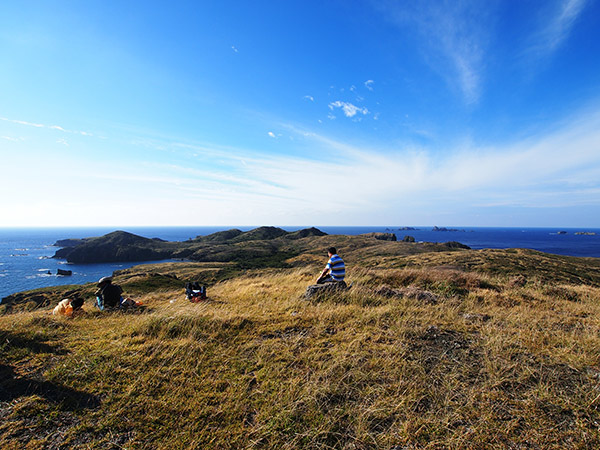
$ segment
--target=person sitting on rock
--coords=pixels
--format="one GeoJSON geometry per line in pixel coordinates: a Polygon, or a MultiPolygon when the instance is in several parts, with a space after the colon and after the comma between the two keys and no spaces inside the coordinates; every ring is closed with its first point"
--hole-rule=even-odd
{"type": "Polygon", "coordinates": [[[80,312],[83,312],[82,307],[84,303],[84,300],[78,297],[72,299],[68,298],[62,300],[54,309],[52,313],[54,315],[62,315],[68,317],[72,317],[80,312]]]}
{"type": "Polygon", "coordinates": [[[107,308],[116,308],[120,307],[123,300],[122,295],[123,291],[121,286],[112,283],[112,277],[102,277],[98,283],[98,289],[95,294],[97,301],[97,305],[100,310],[107,308]]]}
{"type": "Polygon", "coordinates": [[[315,283],[321,284],[333,282],[339,283],[340,282],[344,282],[345,272],[345,266],[344,262],[341,257],[337,253],[336,247],[331,247],[327,249],[329,259],[325,267],[315,283]]]}

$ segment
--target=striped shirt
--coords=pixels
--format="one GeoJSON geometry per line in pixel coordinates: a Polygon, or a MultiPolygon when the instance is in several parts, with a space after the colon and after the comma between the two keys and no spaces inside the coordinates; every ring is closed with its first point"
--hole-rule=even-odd
{"type": "Polygon", "coordinates": [[[344,262],[341,257],[336,254],[329,259],[326,267],[330,270],[330,274],[332,278],[336,281],[343,281],[345,274],[345,266],[344,262]]]}

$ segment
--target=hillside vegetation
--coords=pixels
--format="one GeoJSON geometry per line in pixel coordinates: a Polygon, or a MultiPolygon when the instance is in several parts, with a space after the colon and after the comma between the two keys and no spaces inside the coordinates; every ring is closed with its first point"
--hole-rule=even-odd
{"type": "Polygon", "coordinates": [[[315,228],[310,228],[290,233],[278,227],[260,227],[246,232],[236,229],[219,232],[186,241],[166,241],[156,238],[151,239],[121,231],[116,231],[103,236],[80,239],[69,239],[59,240],[56,245],[62,247],[55,253],[54,258],[65,259],[69,262],[82,263],[137,261],[150,261],[172,259],[184,259],[197,261],[226,262],[236,261],[247,266],[263,266],[268,261],[273,265],[281,265],[282,256],[287,257],[298,254],[303,250],[297,245],[296,240],[308,237],[321,236],[327,234],[315,228]]]}
{"type": "Polygon", "coordinates": [[[314,236],[312,250],[284,259],[285,267],[245,269],[236,263],[177,263],[140,266],[117,273],[116,280],[145,307],[132,313],[93,311],[88,301],[85,315],[71,319],[54,318],[49,309],[69,291],[90,297],[94,285],[39,290],[13,298],[13,313],[0,316],[0,448],[197,449],[527,449],[600,449],[600,265],[597,260],[556,256],[525,250],[453,250],[440,244],[411,244],[358,237],[314,236]],[[324,264],[323,248],[336,242],[348,264],[350,291],[306,302],[302,295],[324,264]],[[194,278],[208,285],[209,300],[195,305],[184,299],[183,282],[194,278]],[[49,306],[38,308],[34,296],[46,298],[49,306]]]}

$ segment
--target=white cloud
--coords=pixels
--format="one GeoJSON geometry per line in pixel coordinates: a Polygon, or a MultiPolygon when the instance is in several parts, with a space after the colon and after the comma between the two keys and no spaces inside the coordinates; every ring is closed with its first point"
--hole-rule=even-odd
{"type": "Polygon", "coordinates": [[[356,116],[357,112],[359,114],[366,115],[370,113],[366,107],[358,107],[348,102],[336,101],[329,104],[329,109],[333,111],[335,107],[336,108],[341,108],[345,116],[349,118],[356,116]]]}
{"type": "MultiPolygon", "coordinates": [[[[495,12],[502,2],[490,2],[475,0],[452,1],[395,3],[391,1],[383,2],[377,6],[388,19],[402,29],[415,30],[422,56],[426,63],[453,88],[458,90],[467,104],[477,104],[481,96],[485,85],[487,55],[490,41],[496,28],[495,24],[498,16],[495,12]]],[[[586,7],[593,0],[550,0],[539,4],[540,18],[538,23],[533,25],[530,40],[523,39],[525,48],[516,49],[516,53],[524,52],[527,63],[538,64],[537,59],[548,55],[557,50],[569,36],[574,26],[586,7]]]]}
{"type": "Polygon", "coordinates": [[[13,120],[5,118],[0,118],[0,120],[7,121],[16,124],[34,127],[39,128],[51,128],[51,126],[47,126],[42,124],[33,123],[19,120],[13,120]]]}
{"type": "Polygon", "coordinates": [[[235,53],[239,53],[239,51],[235,46],[231,46],[231,48],[235,53]]]}
{"type": "Polygon", "coordinates": [[[270,137],[275,138],[277,137],[273,132],[269,131],[268,134],[270,137]]]}
{"type": "Polygon", "coordinates": [[[77,131],[69,130],[57,125],[49,125],[30,122],[19,120],[11,119],[0,117],[0,120],[11,123],[26,126],[37,128],[41,128],[55,130],[71,134],[79,134],[85,136],[93,136],[93,134],[88,132],[82,131],[77,131]]]}
{"type": "Polygon", "coordinates": [[[373,86],[374,82],[373,80],[368,80],[364,82],[364,85],[368,90],[372,91],[373,90],[373,86]]]}
{"type": "Polygon", "coordinates": [[[402,208],[403,203],[415,202],[415,208],[426,208],[433,204],[439,209],[490,205],[494,203],[516,207],[559,207],[577,204],[600,204],[600,198],[590,194],[600,190],[600,110],[595,113],[583,114],[561,128],[550,133],[511,144],[493,147],[459,146],[445,149],[441,155],[420,149],[382,149],[351,145],[302,130],[290,130],[309,138],[331,156],[331,161],[309,161],[286,158],[271,158],[267,161],[253,162],[262,172],[263,180],[277,186],[282,186],[297,200],[317,196],[326,179],[328,185],[344,186],[344,198],[333,197],[330,202],[326,199],[322,205],[356,213],[361,210],[366,214],[402,208]],[[292,174],[288,168],[295,167],[292,174]]]}
{"type": "Polygon", "coordinates": [[[312,102],[314,102],[314,97],[309,95],[306,95],[302,98],[308,100],[312,102]]]}
{"type": "Polygon", "coordinates": [[[537,53],[540,56],[548,54],[558,49],[562,43],[567,39],[575,23],[588,3],[588,0],[558,0],[553,4],[550,12],[543,18],[543,22],[539,30],[533,35],[533,42],[529,48],[529,52],[537,53]]]}
{"type": "Polygon", "coordinates": [[[407,26],[415,28],[419,37],[424,59],[449,85],[458,89],[467,104],[477,103],[481,95],[484,70],[484,59],[488,38],[492,28],[493,7],[490,3],[476,0],[465,0],[452,2],[418,2],[399,5],[388,3],[380,7],[385,15],[397,25],[403,28],[407,26]]]}
{"type": "MultiPolygon", "coordinates": [[[[600,204],[600,109],[582,114],[548,133],[515,143],[490,147],[480,147],[472,144],[449,146],[438,153],[421,148],[386,148],[336,139],[287,125],[285,135],[296,136],[293,155],[281,153],[262,153],[243,148],[165,142],[164,147],[179,150],[171,155],[174,162],[167,164],[96,160],[93,165],[87,160],[69,159],[70,184],[77,220],[86,221],[88,206],[105,198],[115,198],[115,215],[142,225],[202,225],[204,218],[187,212],[200,210],[210,211],[209,224],[250,225],[272,223],[282,225],[327,224],[365,224],[416,221],[415,217],[431,218],[431,223],[448,211],[488,207],[511,208],[520,207],[541,208],[600,204]],[[331,186],[341,187],[342,195],[327,195],[331,186]],[[309,156],[309,150],[321,154],[320,159],[309,156]],[[123,169],[117,173],[109,169],[116,164],[123,169]],[[131,214],[131,204],[136,204],[136,215],[131,214]]],[[[14,225],[39,222],[39,211],[22,209],[22,204],[36,204],[40,191],[48,189],[48,180],[43,173],[64,168],[65,160],[49,158],[44,165],[36,165],[25,180],[21,175],[30,162],[25,152],[14,152],[9,166],[24,169],[7,172],[2,182],[19,192],[19,198],[5,200],[3,219],[14,225]]],[[[45,223],[60,225],[64,217],[73,217],[62,201],[44,198],[45,223]]],[[[51,182],[50,187],[59,188],[59,182],[51,182]]],[[[92,225],[79,221],[71,225],[92,225]]],[[[115,223],[94,223],[111,227],[115,223]]]]}

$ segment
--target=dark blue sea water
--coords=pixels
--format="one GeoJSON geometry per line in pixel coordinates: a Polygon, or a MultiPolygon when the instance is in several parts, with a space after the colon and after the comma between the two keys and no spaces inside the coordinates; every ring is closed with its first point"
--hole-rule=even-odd
{"type": "MultiPolygon", "coordinates": [[[[15,292],[49,286],[92,282],[117,270],[130,267],[138,263],[72,264],[50,258],[58,248],[52,246],[58,239],[98,236],[114,231],[114,228],[51,228],[47,229],[31,228],[0,229],[0,299],[15,292]],[[58,268],[73,270],[73,275],[69,277],[56,276],[58,268]]],[[[376,231],[392,231],[401,239],[408,234],[418,241],[438,242],[457,241],[476,249],[487,248],[528,248],[550,253],[575,256],[600,257],[600,229],[520,228],[482,228],[448,227],[462,231],[433,232],[431,226],[415,227],[417,230],[399,230],[399,227],[317,227],[328,234],[344,234],[353,235],[376,231]],[[574,235],[577,231],[596,232],[596,236],[574,235]],[[566,235],[557,233],[566,230],[566,235]]],[[[234,227],[183,227],[135,228],[124,229],[132,233],[151,238],[156,237],[171,241],[181,241],[234,227]]],[[[306,227],[284,227],[288,232],[306,227]]],[[[255,227],[236,227],[246,231],[255,227]]]]}

